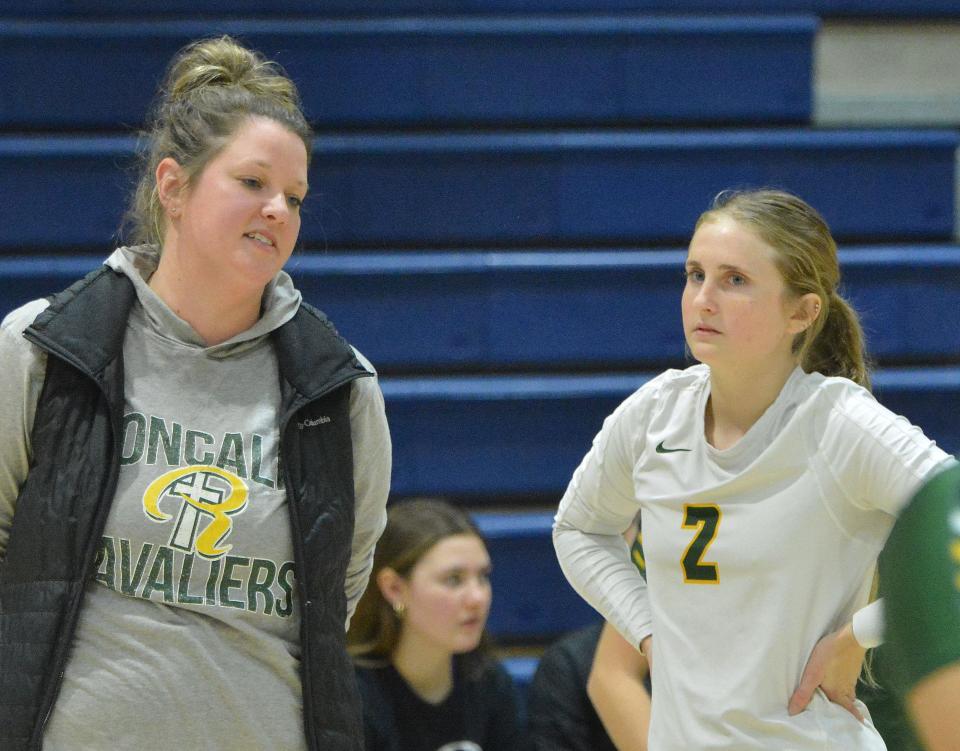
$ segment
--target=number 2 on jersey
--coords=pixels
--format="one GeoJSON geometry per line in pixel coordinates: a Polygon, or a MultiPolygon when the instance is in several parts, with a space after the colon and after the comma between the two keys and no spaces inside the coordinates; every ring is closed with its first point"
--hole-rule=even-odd
{"type": "Polygon", "coordinates": [[[720,508],[713,504],[685,504],[682,528],[687,529],[695,529],[696,533],[684,552],[681,561],[685,583],[698,584],[719,584],[719,568],[717,564],[703,560],[704,555],[716,536],[721,518],[720,508]]]}

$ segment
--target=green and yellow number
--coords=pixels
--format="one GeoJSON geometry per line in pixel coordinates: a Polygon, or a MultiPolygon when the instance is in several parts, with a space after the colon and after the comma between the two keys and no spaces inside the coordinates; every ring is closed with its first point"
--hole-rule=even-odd
{"type": "Polygon", "coordinates": [[[681,563],[685,582],[693,584],[718,584],[720,580],[719,575],[719,568],[716,563],[703,560],[705,554],[716,536],[721,518],[720,508],[714,504],[685,504],[682,528],[696,530],[695,535],[685,550],[681,563]]]}

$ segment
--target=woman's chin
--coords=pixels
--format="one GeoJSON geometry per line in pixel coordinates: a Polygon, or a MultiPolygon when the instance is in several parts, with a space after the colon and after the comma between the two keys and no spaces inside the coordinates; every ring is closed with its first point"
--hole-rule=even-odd
{"type": "Polygon", "coordinates": [[[455,654],[462,654],[473,651],[479,646],[482,634],[482,628],[476,635],[464,635],[464,637],[458,639],[454,651],[455,654]]]}

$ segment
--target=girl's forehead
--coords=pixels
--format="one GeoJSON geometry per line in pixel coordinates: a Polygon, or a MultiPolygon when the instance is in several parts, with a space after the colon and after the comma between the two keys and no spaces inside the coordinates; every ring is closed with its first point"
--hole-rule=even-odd
{"type": "Polygon", "coordinates": [[[443,568],[460,565],[466,566],[485,565],[490,561],[484,542],[476,535],[464,533],[446,536],[433,545],[420,559],[417,566],[427,568],[443,568]]]}
{"type": "Polygon", "coordinates": [[[688,249],[687,262],[694,262],[703,265],[719,265],[762,267],[775,266],[776,251],[754,231],[731,217],[721,215],[710,219],[701,224],[694,233],[688,249]]]}

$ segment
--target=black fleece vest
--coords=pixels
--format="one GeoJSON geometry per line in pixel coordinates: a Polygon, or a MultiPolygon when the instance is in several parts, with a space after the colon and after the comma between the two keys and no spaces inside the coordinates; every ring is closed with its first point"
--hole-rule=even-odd
{"type": "MultiPolygon", "coordinates": [[[[104,266],[57,295],[24,334],[48,354],[46,375],[32,431],[33,463],[18,498],[5,558],[0,565],[0,750],[40,749],[45,726],[59,690],[87,584],[95,572],[95,558],[118,478],[124,396],[123,341],[135,291],[129,278],[104,266]]],[[[296,568],[297,599],[301,612],[301,667],[305,733],[309,750],[355,751],[363,747],[360,708],[353,671],[344,647],[346,610],[344,587],[354,525],[353,457],[349,415],[350,383],[369,373],[320,312],[303,303],[295,316],[270,336],[279,361],[281,400],[281,463],[285,476],[296,568]],[[302,429],[323,415],[324,430],[302,429]]]]}

